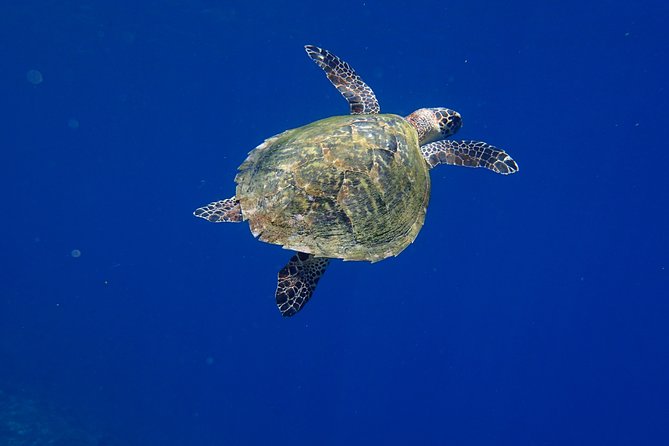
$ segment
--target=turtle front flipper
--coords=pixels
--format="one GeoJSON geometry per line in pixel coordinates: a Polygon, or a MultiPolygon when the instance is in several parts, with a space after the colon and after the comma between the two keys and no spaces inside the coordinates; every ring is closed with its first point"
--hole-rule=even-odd
{"type": "Polygon", "coordinates": [[[282,315],[286,317],[292,316],[298,312],[306,303],[311,297],[319,280],[324,273],[330,259],[322,257],[316,257],[308,253],[297,252],[283,268],[278,272],[278,282],[275,296],[277,305],[282,315]]]}
{"type": "Polygon", "coordinates": [[[195,210],[193,214],[208,221],[216,223],[225,222],[240,222],[243,220],[242,213],[239,201],[234,197],[232,197],[227,199],[214,202],[195,210]]]}
{"type": "Polygon", "coordinates": [[[306,45],[305,49],[310,58],[319,66],[324,70],[328,78],[344,97],[348,102],[350,106],[351,114],[376,114],[380,112],[379,104],[372,90],[360,77],[350,65],[325,49],[322,49],[312,45],[306,45]]]}
{"type": "Polygon", "coordinates": [[[426,161],[433,167],[439,164],[443,164],[473,167],[483,167],[504,175],[515,173],[519,170],[517,163],[504,151],[484,142],[476,141],[458,141],[442,140],[421,146],[421,151],[426,161]]]}

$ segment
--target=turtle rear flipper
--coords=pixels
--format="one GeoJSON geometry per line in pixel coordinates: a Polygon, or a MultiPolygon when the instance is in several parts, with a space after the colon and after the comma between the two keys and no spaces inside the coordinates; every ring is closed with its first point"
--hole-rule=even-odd
{"type": "Polygon", "coordinates": [[[292,316],[300,310],[312,296],[316,286],[321,277],[324,273],[330,259],[322,257],[316,257],[308,253],[297,252],[283,268],[278,272],[278,282],[275,296],[277,305],[282,315],[286,317],[292,316]]]}
{"type": "Polygon", "coordinates": [[[194,211],[193,215],[214,223],[227,222],[240,222],[243,220],[242,213],[239,201],[234,197],[232,197],[227,199],[214,202],[199,208],[194,211]]]}
{"type": "Polygon", "coordinates": [[[426,161],[433,167],[439,164],[443,164],[473,167],[483,167],[500,174],[506,175],[514,173],[519,170],[517,163],[504,151],[484,142],[478,141],[461,141],[443,140],[423,145],[421,151],[426,161]]]}

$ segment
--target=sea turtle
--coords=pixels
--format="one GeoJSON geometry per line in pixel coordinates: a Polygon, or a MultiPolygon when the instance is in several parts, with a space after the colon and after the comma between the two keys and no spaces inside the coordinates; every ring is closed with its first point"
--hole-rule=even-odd
{"type": "Polygon", "coordinates": [[[279,272],[275,298],[282,316],[291,316],[298,312],[311,297],[331,258],[376,261],[397,255],[415,239],[423,224],[430,194],[429,170],[439,164],[486,168],[503,175],[518,171],[517,163],[505,152],[484,142],[444,140],[459,130],[462,124],[461,115],[447,108],[420,108],[406,117],[390,114],[381,114],[378,102],[373,92],[347,63],[328,51],[308,44],[305,48],[310,58],[325,71],[328,78],[349,103],[351,115],[329,117],[273,136],[251,151],[239,168],[235,196],[198,208],[193,214],[212,222],[240,222],[248,219],[254,237],[297,252],[279,272]]]}

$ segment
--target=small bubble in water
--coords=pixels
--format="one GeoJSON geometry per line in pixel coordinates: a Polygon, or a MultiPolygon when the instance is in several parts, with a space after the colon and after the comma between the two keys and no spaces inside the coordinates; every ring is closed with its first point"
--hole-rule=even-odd
{"type": "Polygon", "coordinates": [[[80,124],[79,125],[79,121],[75,118],[70,118],[67,123],[69,128],[74,129],[78,129],[80,124]]]}
{"type": "Polygon", "coordinates": [[[122,41],[123,39],[124,43],[131,44],[135,42],[135,39],[136,37],[135,33],[130,31],[127,31],[122,34],[122,41]]]}
{"type": "Polygon", "coordinates": [[[71,256],[74,258],[79,258],[81,255],[81,251],[77,249],[75,249],[71,251],[71,256]]]}
{"type": "Polygon", "coordinates": [[[37,85],[43,82],[43,78],[42,73],[38,70],[34,69],[30,69],[26,74],[26,80],[32,84],[37,85]]]}
{"type": "Polygon", "coordinates": [[[210,356],[206,358],[205,363],[208,365],[212,365],[214,362],[214,358],[210,356]]]}

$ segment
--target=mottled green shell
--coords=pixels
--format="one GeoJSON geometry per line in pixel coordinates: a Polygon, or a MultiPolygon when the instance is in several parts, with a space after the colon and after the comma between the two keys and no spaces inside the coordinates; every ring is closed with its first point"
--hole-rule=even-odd
{"type": "Polygon", "coordinates": [[[423,224],[430,193],[429,166],[421,155],[416,130],[400,116],[387,114],[337,116],[318,121],[280,134],[267,140],[251,152],[239,169],[236,196],[240,203],[244,219],[249,221],[251,230],[260,240],[318,256],[343,259],[376,261],[398,254],[415,239],[423,224]]]}

